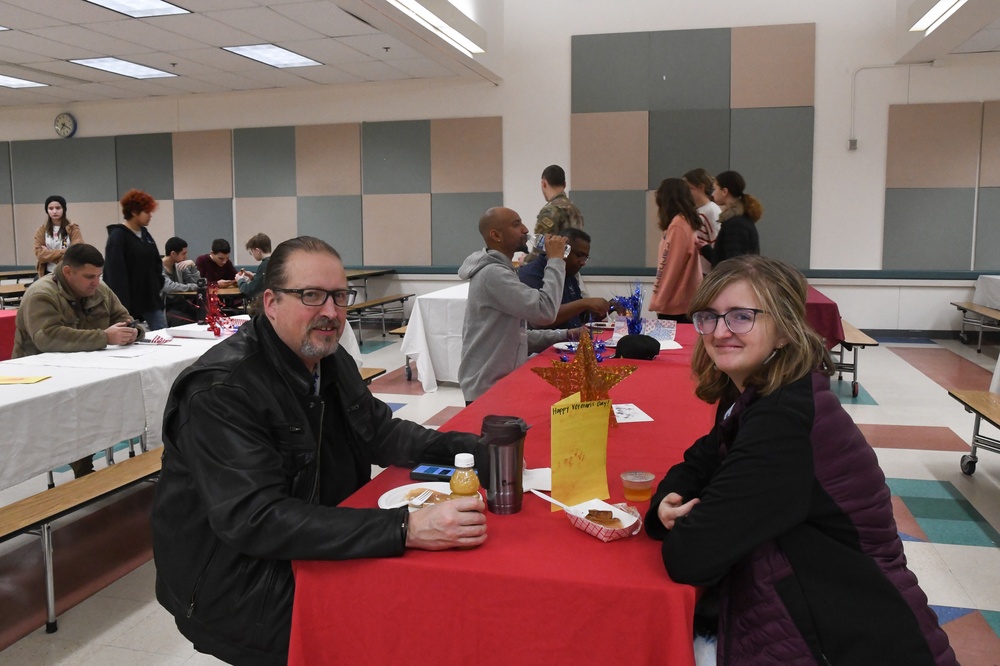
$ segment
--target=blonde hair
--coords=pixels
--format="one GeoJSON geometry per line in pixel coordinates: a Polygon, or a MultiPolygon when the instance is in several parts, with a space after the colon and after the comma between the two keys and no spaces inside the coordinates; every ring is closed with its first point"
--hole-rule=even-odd
{"type": "MultiPolygon", "coordinates": [[[[746,386],[755,386],[762,395],[767,395],[817,369],[828,376],[834,373],[834,364],[822,338],[814,331],[805,318],[807,283],[800,271],[786,262],[757,255],[741,255],[722,262],[706,275],[690,304],[688,315],[707,309],[724,289],[738,282],[745,282],[756,296],[762,308],[771,319],[778,335],[789,341],[777,350],[773,357],[752,373],[745,382],[746,386]]],[[[738,390],[728,377],[717,368],[705,349],[703,338],[699,335],[693,355],[692,371],[696,381],[696,396],[711,404],[725,397],[734,399],[738,390]]],[[[725,326],[725,322],[718,322],[716,326],[725,326]]]]}

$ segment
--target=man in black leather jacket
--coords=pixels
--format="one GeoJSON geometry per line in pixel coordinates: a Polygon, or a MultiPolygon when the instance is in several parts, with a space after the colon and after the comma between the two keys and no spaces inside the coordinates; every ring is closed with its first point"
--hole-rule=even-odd
{"type": "Polygon", "coordinates": [[[280,244],[271,257],[264,296],[264,311],[182,373],[173,385],[165,414],[163,463],[152,514],[157,599],[175,617],[178,628],[198,649],[235,664],[285,664],[287,659],[294,585],[290,560],[400,556],[407,547],[435,550],[480,545],[486,538],[484,507],[480,498],[463,498],[408,514],[407,507],[389,510],[343,508],[336,506],[370,479],[370,465],[413,465],[421,461],[451,462],[456,452],[473,452],[482,473],[487,460],[479,452],[479,436],[465,433],[441,433],[393,417],[387,405],[373,397],[361,380],[353,359],[338,344],[351,294],[339,255],[323,241],[303,236],[280,244]]]}

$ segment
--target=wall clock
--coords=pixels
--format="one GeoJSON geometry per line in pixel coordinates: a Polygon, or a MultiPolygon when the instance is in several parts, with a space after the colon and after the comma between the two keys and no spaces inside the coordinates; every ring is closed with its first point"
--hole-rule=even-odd
{"type": "Polygon", "coordinates": [[[67,112],[64,112],[57,115],[54,121],[54,128],[57,135],[63,138],[70,138],[76,133],[78,126],[77,121],[73,115],[67,112]]]}

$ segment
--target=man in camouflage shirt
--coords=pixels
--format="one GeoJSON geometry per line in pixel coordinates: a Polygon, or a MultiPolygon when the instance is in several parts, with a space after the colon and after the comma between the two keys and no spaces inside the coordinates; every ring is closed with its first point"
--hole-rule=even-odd
{"type": "MultiPolygon", "coordinates": [[[[547,202],[545,206],[539,212],[534,230],[535,234],[560,234],[568,228],[582,229],[584,225],[584,219],[578,208],[573,204],[565,193],[566,185],[566,179],[564,169],[557,165],[550,165],[542,172],[541,185],[542,193],[547,202]]],[[[526,261],[531,261],[540,256],[533,251],[526,261]]]]}

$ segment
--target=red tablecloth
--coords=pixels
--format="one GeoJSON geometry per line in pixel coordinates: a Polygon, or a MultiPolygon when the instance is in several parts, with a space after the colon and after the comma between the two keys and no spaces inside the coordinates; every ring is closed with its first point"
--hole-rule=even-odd
{"type": "Polygon", "coordinates": [[[844,334],[839,309],[836,303],[814,288],[809,285],[806,304],[806,319],[812,326],[826,341],[827,348],[831,349],[839,344],[844,338],[844,334]]]}
{"type": "Polygon", "coordinates": [[[0,310],[0,361],[8,360],[11,358],[14,344],[16,310],[0,310]]]}
{"type": "MultiPolygon", "coordinates": [[[[546,502],[527,494],[521,513],[507,516],[488,515],[488,541],[476,550],[435,552],[409,551],[401,558],[335,562],[307,561],[295,562],[296,588],[289,663],[295,665],[366,663],[379,664],[601,664],[617,663],[693,665],[691,642],[695,589],[670,582],[661,560],[659,543],[641,535],[606,544],[572,527],[562,512],[552,513],[546,502]]],[[[608,477],[612,503],[623,500],[619,473],[627,469],[647,469],[661,477],[694,440],[709,430],[714,409],[694,398],[689,361],[695,336],[690,324],[677,330],[683,350],[663,352],[653,361],[605,361],[612,364],[635,363],[640,369],[610,392],[614,403],[633,403],[654,418],[654,422],[625,424],[609,430],[608,477]]],[[[530,367],[550,364],[558,355],[551,349],[532,359],[447,423],[442,429],[480,431],[482,417],[490,413],[520,416],[533,426],[526,437],[525,456],[529,467],[549,467],[549,406],[560,397],[557,390],[529,371],[530,367]]],[[[391,467],[344,503],[354,507],[375,507],[382,492],[410,482],[407,470],[391,467]]],[[[643,515],[648,503],[637,505],[643,515]]]]}

